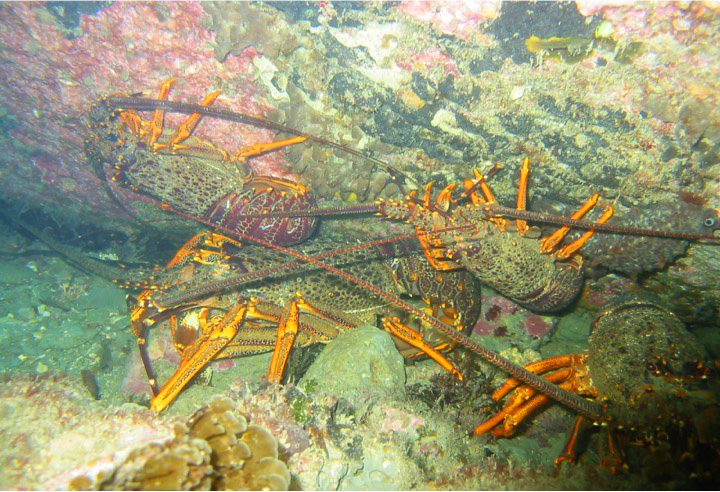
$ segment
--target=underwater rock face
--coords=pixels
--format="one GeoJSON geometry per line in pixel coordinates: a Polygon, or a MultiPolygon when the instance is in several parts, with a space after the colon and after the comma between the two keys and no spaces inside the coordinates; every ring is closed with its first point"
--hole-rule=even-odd
{"type": "MultiPolygon", "coordinates": [[[[530,191],[531,203],[546,199],[575,209],[593,190],[617,202],[616,224],[625,220],[672,228],[684,225],[665,222],[664,208],[673,206],[679,216],[693,212],[683,207],[686,199],[716,207],[719,124],[712,106],[716,83],[708,69],[718,57],[712,26],[718,21],[712,9],[649,6],[646,10],[610,5],[573,7],[542,5],[542,16],[521,5],[483,2],[472,5],[406,2],[374,8],[321,5],[303,8],[243,3],[120,4],[97,5],[89,13],[71,12],[78,31],[70,40],[55,10],[32,4],[3,5],[4,25],[0,38],[5,42],[2,129],[8,152],[2,155],[10,171],[0,178],[13,199],[34,198],[43,203],[75,203],[56,212],[76,215],[85,203],[99,214],[117,214],[82,157],[79,144],[87,133],[84,116],[90,103],[109,93],[156,94],[161,82],[173,75],[180,79],[170,98],[198,101],[211,90],[222,90],[222,106],[271,119],[381,157],[420,185],[433,178],[440,185],[468,178],[471,167],[505,166],[493,181],[501,201],[512,200],[516,170],[525,154],[535,165],[530,191]],[[581,29],[586,11],[609,17],[615,39],[595,42],[580,62],[569,63],[549,57],[538,67],[506,54],[526,51],[523,40],[531,35],[591,37],[597,18],[581,29]],[[643,48],[627,60],[613,60],[614,43],[641,43],[643,48]],[[522,17],[522,28],[512,40],[506,29],[522,17]],[[117,46],[135,46],[134,55],[119,55],[117,46]],[[493,36],[503,45],[518,44],[510,51],[495,47],[493,36]],[[569,32],[552,32],[549,26],[568,26],[569,32]]],[[[402,192],[387,172],[372,162],[312,143],[250,160],[256,172],[302,181],[320,198],[365,201],[402,192]]],[[[682,247],[669,251],[615,245],[601,234],[592,242],[615,258],[595,261],[639,274],[669,261],[682,247]],[[641,259],[616,260],[630,251],[641,259]]],[[[275,138],[270,131],[205,118],[195,133],[229,150],[275,138]]],[[[168,114],[166,125],[177,125],[184,117],[168,114]]],[[[116,190],[124,202],[138,199],[130,193],[116,190]]]]}

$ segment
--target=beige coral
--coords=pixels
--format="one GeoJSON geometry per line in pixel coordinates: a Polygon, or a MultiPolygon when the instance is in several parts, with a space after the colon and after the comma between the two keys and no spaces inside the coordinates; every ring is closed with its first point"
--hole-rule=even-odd
{"type": "Polygon", "coordinates": [[[152,443],[132,451],[122,463],[101,476],[94,482],[86,476],[77,477],[70,482],[70,487],[79,490],[241,490],[287,490],[290,480],[290,474],[285,464],[278,459],[278,445],[274,437],[265,428],[249,424],[230,399],[217,397],[194,413],[186,424],[178,424],[175,428],[175,437],[164,443],[152,443]]]}

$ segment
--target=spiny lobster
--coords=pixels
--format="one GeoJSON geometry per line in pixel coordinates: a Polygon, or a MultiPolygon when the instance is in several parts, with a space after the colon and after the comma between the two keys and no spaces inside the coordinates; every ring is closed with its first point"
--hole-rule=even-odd
{"type": "MultiPolygon", "coordinates": [[[[711,236],[665,232],[581,221],[582,209],[571,220],[524,211],[524,187],[527,180],[525,170],[517,209],[503,208],[496,203],[483,177],[477,172],[474,180],[465,182],[465,191],[458,197],[453,197],[454,186],[446,187],[433,201],[430,184],[419,199],[414,192],[400,202],[384,201],[358,206],[242,215],[246,218],[281,218],[375,212],[393,219],[407,219],[415,225],[426,256],[432,265],[444,270],[464,267],[490,285],[521,303],[538,310],[556,310],[570,304],[578,292],[581,279],[582,260],[573,252],[584,241],[577,241],[553,254],[549,255],[568,227],[573,226],[594,230],[677,238],[717,240],[711,236]],[[516,218],[518,231],[527,231],[526,220],[563,224],[561,231],[540,243],[527,234],[523,237],[509,232],[510,226],[507,217],[516,218]],[[530,286],[516,284],[529,281],[530,286]],[[460,203],[469,199],[472,203],[460,203]]],[[[446,335],[538,391],[574,409],[592,420],[599,420],[604,412],[601,406],[577,396],[481,347],[459,332],[392,295],[385,293],[366,282],[312,257],[255,238],[255,241],[327,270],[361,286],[419,317],[446,335]]],[[[216,117],[236,121],[247,121],[247,117],[218,108],[161,100],[109,95],[99,105],[109,111],[118,108],[138,110],[168,110],[216,117]]],[[[173,302],[182,303],[247,282],[248,276],[239,275],[219,282],[212,282],[175,296],[173,302]]],[[[254,241],[252,237],[220,226],[204,218],[190,215],[164,203],[165,208],[245,240],[254,241]]],[[[298,263],[290,263],[283,268],[294,268],[298,263]]]]}
{"type": "MultiPolygon", "coordinates": [[[[169,405],[191,379],[213,359],[242,356],[274,350],[267,378],[272,382],[280,382],[292,347],[328,342],[343,332],[362,325],[375,324],[376,317],[380,317],[380,326],[393,336],[401,353],[408,358],[424,354],[436,360],[443,368],[460,377],[459,371],[440,353],[453,346],[435,333],[421,333],[402,322],[387,301],[346,280],[307,264],[291,267],[282,261],[286,256],[274,250],[252,245],[244,245],[218,234],[204,233],[190,240],[164,270],[144,285],[131,316],[131,326],[143,349],[147,328],[169,318],[175,346],[182,357],[180,367],[159,391],[151,378],[154,394],[150,407],[159,412],[169,405]],[[264,277],[244,284],[241,288],[225,289],[188,301],[183,295],[210,284],[236,280],[239,274],[247,279],[264,277]]],[[[460,331],[465,332],[473,326],[479,313],[479,290],[474,278],[466,271],[436,272],[425,260],[414,242],[383,244],[382,240],[372,247],[350,247],[333,251],[329,262],[395,296],[404,295],[421,297],[432,310],[433,314],[460,331]]],[[[292,249],[306,255],[318,250],[318,238],[292,249]]]]}
{"type": "MultiPolygon", "coordinates": [[[[720,441],[717,415],[720,410],[720,382],[703,346],[674,314],[648,296],[624,295],[607,302],[592,324],[587,353],[558,356],[530,364],[525,368],[572,392],[601,402],[606,409],[601,426],[608,431],[607,450],[610,454],[606,462],[613,473],[627,466],[622,443],[629,443],[646,448],[658,459],[668,460],[673,475],[695,473],[703,480],[707,480],[717,464],[720,441]],[[688,461],[691,452],[696,458],[688,461]]],[[[498,401],[512,392],[504,408],[474,430],[474,434],[479,435],[489,432],[500,437],[511,437],[520,425],[538,410],[551,403],[548,398],[511,378],[491,396],[498,401]]],[[[580,414],[556,463],[575,462],[579,456],[583,434],[593,428],[590,421],[580,414]]]]}

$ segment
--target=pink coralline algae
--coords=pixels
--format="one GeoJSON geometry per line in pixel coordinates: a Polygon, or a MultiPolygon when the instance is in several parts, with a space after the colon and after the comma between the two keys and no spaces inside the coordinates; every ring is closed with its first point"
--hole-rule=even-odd
{"type": "Polygon", "coordinates": [[[611,22],[615,28],[614,34],[618,39],[628,35],[644,37],[661,34],[682,35],[691,31],[705,15],[718,8],[717,2],[659,2],[651,4],[641,4],[637,2],[625,0],[616,1],[606,0],[576,0],[578,11],[584,16],[600,15],[611,22]]]}
{"type": "Polygon", "coordinates": [[[541,338],[548,334],[555,326],[555,321],[547,321],[545,318],[535,314],[530,314],[524,323],[525,328],[529,334],[535,337],[541,338]]]}
{"type": "MultiPolygon", "coordinates": [[[[6,147],[1,160],[7,171],[2,177],[3,187],[30,198],[42,196],[43,200],[65,201],[69,199],[90,204],[95,210],[107,212],[111,207],[92,170],[84,164],[83,139],[87,133],[86,114],[90,104],[109,93],[144,93],[155,95],[163,81],[171,77],[180,77],[169,97],[197,103],[209,91],[221,90],[223,94],[216,104],[261,117],[273,108],[263,100],[265,92],[254,82],[252,61],[260,55],[251,45],[238,56],[229,56],[222,64],[215,59],[212,46],[215,33],[200,26],[205,14],[200,3],[155,3],[117,2],[93,16],[81,16],[80,27],[82,34],[73,39],[67,39],[41,3],[12,3],[1,5],[0,53],[4,68],[0,73],[0,95],[5,110],[16,123],[8,132],[15,145],[6,147]]],[[[247,145],[274,139],[273,133],[262,129],[207,119],[198,126],[196,134],[232,151],[247,145]]],[[[277,153],[253,160],[261,173],[287,175],[284,159],[277,153]]],[[[176,126],[183,116],[173,114],[165,123],[176,126]]]]}
{"type": "Polygon", "coordinates": [[[415,20],[423,22],[428,22],[443,33],[454,35],[462,39],[467,39],[478,30],[478,26],[482,23],[494,19],[499,13],[501,0],[458,0],[444,1],[440,0],[418,1],[401,1],[400,10],[415,20]]]}
{"type": "Polygon", "coordinates": [[[425,425],[425,421],[416,415],[410,414],[393,407],[387,406],[378,411],[382,412],[383,417],[381,421],[380,432],[383,433],[400,432],[404,433],[409,432],[414,432],[419,428],[425,425]]]}
{"type": "Polygon", "coordinates": [[[443,74],[450,75],[459,76],[460,72],[454,59],[445,53],[437,46],[431,46],[417,53],[413,53],[407,61],[400,60],[397,65],[402,68],[411,71],[420,67],[426,68],[435,67],[443,67],[443,74]]]}
{"type": "Polygon", "coordinates": [[[556,324],[557,317],[537,315],[504,297],[497,295],[485,295],[483,299],[482,313],[475,326],[473,331],[476,335],[505,337],[530,336],[536,339],[542,338],[552,331],[556,324]]]}

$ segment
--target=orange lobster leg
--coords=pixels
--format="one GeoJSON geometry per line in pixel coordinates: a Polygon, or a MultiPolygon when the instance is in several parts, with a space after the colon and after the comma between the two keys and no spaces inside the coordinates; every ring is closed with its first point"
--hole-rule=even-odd
{"type": "MultiPolygon", "coordinates": [[[[557,251],[554,256],[560,259],[566,258],[570,256],[579,249],[591,238],[594,233],[594,229],[590,229],[579,238],[557,251]]],[[[550,236],[541,241],[541,250],[544,252],[550,252],[566,235],[571,227],[566,225],[560,228],[550,236]]],[[[570,217],[577,220],[582,218],[589,210],[595,206],[599,198],[599,194],[594,194],[591,198],[587,200],[583,206],[570,217]]],[[[612,206],[608,206],[596,224],[603,224],[612,217],[614,210],[612,206]]]]}
{"type": "Polygon", "coordinates": [[[152,369],[151,363],[147,349],[147,330],[145,322],[149,316],[151,307],[149,298],[153,291],[148,289],[141,292],[135,301],[136,305],[131,312],[130,319],[131,329],[136,339],[140,356],[144,366],[153,395],[157,394],[159,390],[158,384],[152,369]]]}
{"type": "Polygon", "coordinates": [[[268,374],[268,380],[272,383],[280,384],[285,367],[299,329],[299,312],[298,303],[302,302],[302,298],[298,295],[298,300],[291,302],[289,307],[281,317],[278,324],[277,339],[268,374]]]}
{"type": "Polygon", "coordinates": [[[140,136],[142,129],[142,119],[135,111],[131,110],[127,110],[120,113],[120,117],[122,120],[134,134],[140,136]]]}
{"type": "MultiPolygon", "coordinates": [[[[497,203],[495,197],[486,181],[484,176],[477,169],[473,169],[473,172],[476,183],[473,183],[469,180],[465,182],[466,191],[472,189],[478,184],[485,198],[483,199],[473,192],[470,197],[474,205],[478,205],[493,204],[497,203]]],[[[507,231],[507,220],[499,217],[494,217],[489,219],[496,224],[501,231],[507,231]]]]}
{"type": "MultiPolygon", "coordinates": [[[[567,258],[580,248],[591,238],[595,231],[593,228],[584,233],[581,237],[560,249],[555,255],[557,258],[562,259],[567,258]]],[[[612,217],[614,210],[612,206],[609,206],[597,222],[597,224],[603,224],[612,217]]]]}
{"type": "Polygon", "coordinates": [[[172,377],[161,389],[157,396],[152,399],[150,405],[151,409],[161,413],[177,396],[193,377],[209,363],[234,337],[238,330],[239,325],[244,321],[247,310],[245,303],[233,307],[219,320],[213,320],[209,336],[187,361],[185,361],[172,377]]]}
{"type": "Polygon", "coordinates": [[[463,379],[461,373],[456,369],[454,365],[443,356],[435,349],[424,342],[422,335],[403,324],[396,318],[383,318],[382,323],[383,327],[386,331],[416,348],[420,350],[431,358],[436,362],[444,369],[461,380],[463,379]]]}
{"type": "MultiPolygon", "coordinates": [[[[527,200],[527,186],[529,175],[529,158],[525,156],[521,169],[516,206],[517,210],[526,210],[527,200]]],[[[528,230],[527,221],[520,219],[516,219],[516,225],[518,233],[524,237],[528,230]]]]}
{"type": "Polygon", "coordinates": [[[230,243],[240,248],[243,246],[241,242],[220,234],[209,232],[203,232],[194,236],[182,246],[176,254],[165,267],[168,268],[183,263],[188,259],[192,259],[201,262],[210,254],[218,254],[218,252],[209,252],[199,249],[201,245],[219,250],[226,243],[230,243]]]}
{"type": "MultiPolygon", "coordinates": [[[[541,250],[544,252],[549,252],[564,238],[570,229],[570,226],[565,225],[560,228],[550,236],[541,241],[541,250]]],[[[599,198],[599,194],[595,194],[585,202],[582,207],[575,212],[571,217],[571,219],[578,220],[582,218],[589,210],[595,206],[599,198]]]]}
{"type": "MultiPolygon", "coordinates": [[[[517,389],[515,393],[503,409],[490,419],[484,423],[474,428],[473,435],[477,436],[489,431],[498,436],[507,437],[513,434],[517,425],[530,415],[534,411],[551,401],[544,395],[535,395],[536,391],[533,388],[526,386],[517,389]],[[503,427],[495,427],[501,423],[503,427]]],[[[572,376],[573,372],[571,368],[567,368],[544,377],[546,380],[556,384],[561,382],[560,387],[567,389],[571,389],[572,383],[566,380],[572,376]]]]}
{"type": "MultiPolygon", "coordinates": [[[[150,136],[148,142],[148,146],[152,149],[156,149],[156,144],[158,137],[162,134],[164,126],[164,119],[165,111],[157,108],[154,112],[153,117],[149,125],[149,132],[150,136]]],[[[158,98],[160,100],[166,100],[170,89],[177,79],[173,78],[170,78],[162,84],[158,98]]]]}
{"type": "MultiPolygon", "coordinates": [[[[172,137],[171,136],[170,148],[172,152],[189,147],[180,145],[180,143],[188,138],[191,134],[203,116],[199,113],[193,113],[188,117],[184,123],[180,125],[172,137]]],[[[210,106],[217,98],[221,93],[221,91],[216,91],[207,95],[200,103],[201,106],[210,106]]]]}
{"type": "Polygon", "coordinates": [[[567,440],[563,447],[563,449],[559,456],[554,461],[555,465],[559,465],[565,463],[574,463],[577,457],[577,447],[580,436],[590,428],[590,422],[584,417],[581,415],[576,418],[567,440]]]}
{"type": "MultiPolygon", "coordinates": [[[[541,374],[548,371],[566,367],[576,367],[583,363],[587,357],[585,354],[570,354],[572,355],[559,356],[546,359],[529,364],[524,368],[535,374],[541,374]]],[[[498,400],[502,398],[521,383],[515,378],[508,378],[504,384],[497,390],[493,393],[492,398],[498,400]]]]}
{"type": "Polygon", "coordinates": [[[308,137],[300,136],[274,142],[251,145],[238,150],[231,160],[233,161],[237,160],[241,160],[267,152],[295,144],[301,143],[306,141],[308,137]]]}
{"type": "Polygon", "coordinates": [[[609,468],[612,475],[616,475],[619,469],[627,470],[628,468],[620,443],[618,443],[619,437],[612,432],[608,432],[608,453],[610,454],[609,458],[601,460],[601,464],[609,468]]]}
{"type": "MultiPolygon", "coordinates": [[[[451,270],[461,268],[460,264],[448,258],[446,250],[441,239],[426,231],[416,228],[418,234],[417,238],[423,251],[425,257],[433,268],[440,271],[451,270]]],[[[450,203],[450,195],[455,186],[450,185],[443,188],[437,198],[434,206],[442,210],[447,210],[450,203]]],[[[434,182],[431,181],[425,186],[422,200],[424,208],[434,208],[431,203],[432,197],[432,189],[434,182]]],[[[414,189],[408,196],[411,201],[416,200],[417,193],[414,189]]]]}

